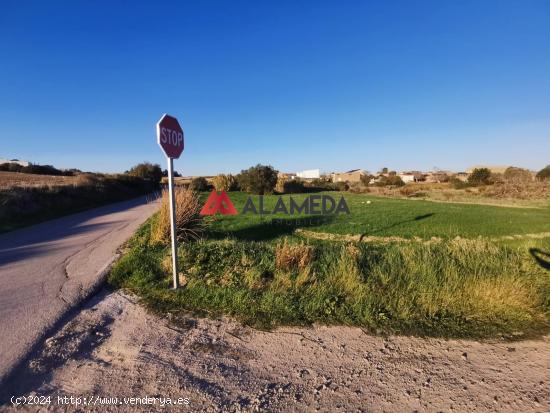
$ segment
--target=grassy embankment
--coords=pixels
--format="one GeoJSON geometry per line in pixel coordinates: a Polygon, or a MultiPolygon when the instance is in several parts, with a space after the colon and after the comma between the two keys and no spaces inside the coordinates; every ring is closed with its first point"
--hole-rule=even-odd
{"type": "Polygon", "coordinates": [[[0,232],[3,232],[99,206],[136,197],[153,191],[156,186],[152,183],[143,179],[126,175],[115,175],[87,174],[71,177],[36,175],[11,172],[0,172],[0,232]]]}
{"type": "MultiPolygon", "coordinates": [[[[273,216],[236,215],[215,217],[211,221],[204,239],[179,246],[179,261],[187,286],[176,292],[170,290],[169,249],[150,240],[151,226],[155,225],[156,216],[147,222],[130,242],[128,252],[113,269],[109,280],[113,285],[126,287],[140,295],[151,308],[161,312],[192,311],[214,315],[229,314],[251,325],[269,327],[284,324],[309,324],[315,322],[362,326],[370,331],[457,337],[523,337],[547,332],[550,319],[550,255],[550,209],[501,208],[482,205],[447,204],[374,197],[367,195],[344,194],[352,213],[319,223],[306,221],[301,217],[291,225],[270,225],[273,216]],[[537,239],[530,234],[549,233],[537,239]],[[306,226],[307,231],[294,231],[297,227],[306,226]]],[[[242,207],[247,195],[231,192],[231,198],[239,211],[242,207]]],[[[266,204],[273,206],[276,198],[266,196],[266,204]]]]}

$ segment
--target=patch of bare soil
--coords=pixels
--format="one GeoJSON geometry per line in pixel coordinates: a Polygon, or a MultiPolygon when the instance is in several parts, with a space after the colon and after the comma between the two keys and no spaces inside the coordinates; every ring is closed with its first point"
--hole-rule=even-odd
{"type": "MultiPolygon", "coordinates": [[[[4,399],[8,394],[53,396],[49,407],[41,407],[42,411],[147,411],[239,412],[244,411],[321,411],[326,412],[470,411],[550,412],[550,336],[541,340],[483,343],[474,341],[370,336],[358,328],[317,326],[310,328],[282,328],[273,332],[254,330],[227,319],[163,318],[150,314],[130,296],[121,292],[102,292],[88,303],[85,309],[46,342],[2,391],[4,399]],[[57,395],[96,398],[133,397],[154,397],[187,398],[190,404],[174,407],[153,404],[145,406],[134,404],[71,406],[57,404],[57,395]]],[[[22,410],[41,411],[37,406],[25,406],[22,410]]],[[[7,404],[4,411],[17,410],[7,404]]]]}

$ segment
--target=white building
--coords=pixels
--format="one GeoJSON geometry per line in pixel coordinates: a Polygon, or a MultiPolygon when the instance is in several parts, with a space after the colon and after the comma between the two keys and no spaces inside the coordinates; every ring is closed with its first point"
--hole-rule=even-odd
{"type": "Polygon", "coordinates": [[[415,176],[414,174],[400,173],[399,176],[405,184],[406,183],[414,182],[416,181],[415,176]]]}
{"type": "Polygon", "coordinates": [[[295,173],[298,178],[309,179],[313,179],[320,178],[320,170],[318,169],[314,169],[310,170],[306,170],[299,172],[295,173]]]}

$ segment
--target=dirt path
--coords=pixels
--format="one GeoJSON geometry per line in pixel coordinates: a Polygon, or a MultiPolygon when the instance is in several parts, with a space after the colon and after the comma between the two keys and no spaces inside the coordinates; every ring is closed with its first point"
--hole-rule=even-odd
{"type": "MultiPolygon", "coordinates": [[[[482,343],[471,341],[369,336],[360,329],[344,327],[284,328],[274,332],[264,332],[251,329],[229,320],[185,319],[172,323],[148,313],[130,295],[103,291],[91,300],[81,312],[53,337],[47,339],[40,353],[32,357],[25,371],[20,371],[2,391],[3,400],[11,394],[52,395],[51,406],[46,410],[63,411],[79,410],[74,406],[57,405],[57,395],[88,397],[120,397],[154,397],[187,398],[190,403],[175,407],[160,407],[160,400],[148,406],[122,404],[118,406],[79,406],[80,411],[322,411],[326,412],[475,411],[550,412],[550,338],[512,343],[482,343]]],[[[34,405],[23,410],[40,411],[34,405]]],[[[5,406],[6,411],[16,410],[5,406]]]]}

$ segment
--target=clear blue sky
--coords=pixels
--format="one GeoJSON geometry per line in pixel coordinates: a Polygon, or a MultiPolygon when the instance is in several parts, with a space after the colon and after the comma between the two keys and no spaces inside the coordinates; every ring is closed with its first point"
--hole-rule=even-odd
{"type": "Polygon", "coordinates": [[[176,166],[184,175],[235,172],[257,163],[268,163],[283,171],[319,168],[328,172],[355,168],[430,169],[435,167],[462,170],[473,164],[513,164],[538,170],[550,162],[550,1],[434,1],[247,1],[140,2],[134,1],[0,1],[0,157],[18,158],[59,166],[101,171],[122,171],[143,159],[165,164],[155,140],[155,124],[164,111],[178,117],[185,131],[186,149],[176,166]]]}

